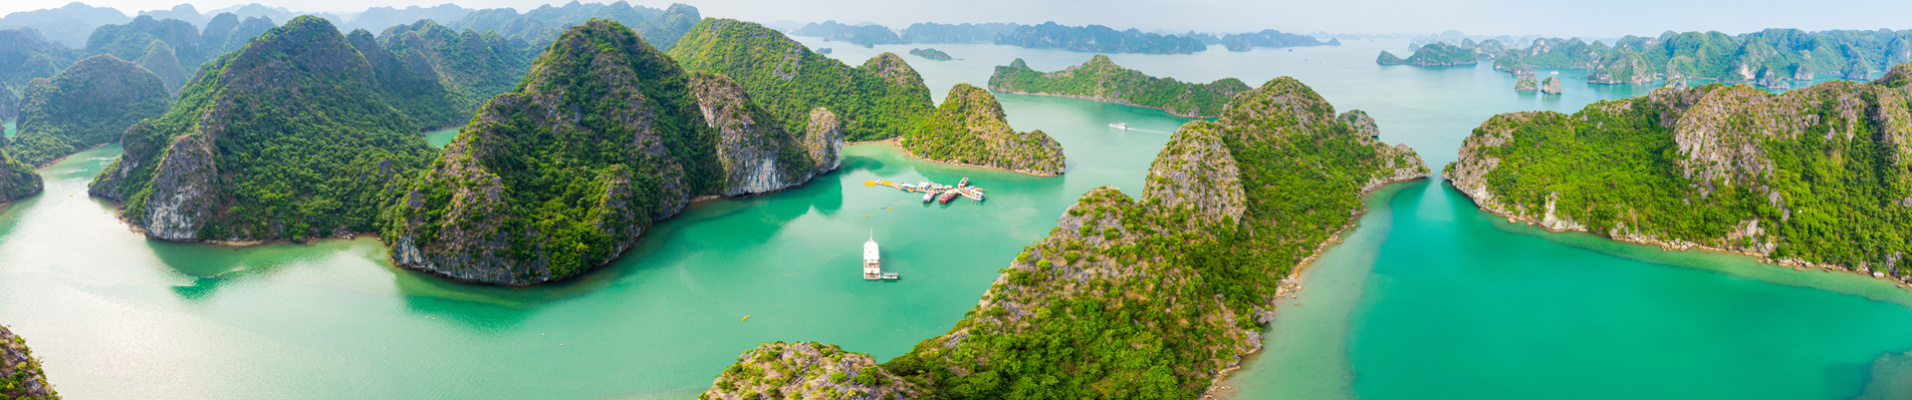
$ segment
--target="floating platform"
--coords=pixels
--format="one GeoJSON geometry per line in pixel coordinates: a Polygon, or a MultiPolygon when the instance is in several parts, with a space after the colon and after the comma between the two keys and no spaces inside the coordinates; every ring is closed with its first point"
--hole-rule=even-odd
{"type": "Polygon", "coordinates": [[[969,185],[969,180],[966,176],[958,184],[954,186],[925,181],[914,183],[900,183],[883,180],[864,181],[864,185],[872,187],[881,186],[893,188],[909,193],[923,193],[922,201],[926,203],[937,202],[948,203],[956,197],[961,197],[980,202],[985,201],[986,197],[983,189],[969,185]]]}

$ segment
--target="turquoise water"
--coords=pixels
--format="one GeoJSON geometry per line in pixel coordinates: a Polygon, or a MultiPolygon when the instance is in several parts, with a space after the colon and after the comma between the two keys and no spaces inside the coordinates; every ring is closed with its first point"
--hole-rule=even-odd
{"type": "Polygon", "coordinates": [[[441,148],[447,145],[455,138],[461,127],[441,129],[427,132],[423,134],[429,144],[434,147],[441,148]]]}
{"type": "Polygon", "coordinates": [[[10,139],[13,137],[16,130],[16,121],[9,120],[2,123],[0,123],[0,131],[3,131],[6,138],[10,139]]]}
{"type": "MultiPolygon", "coordinates": [[[[822,340],[887,358],[903,353],[921,339],[942,333],[969,308],[1022,246],[1045,235],[1074,198],[1102,184],[1139,191],[1145,168],[1168,136],[1163,133],[1186,121],[1161,112],[1072,99],[1006,95],[1003,100],[1017,129],[1043,129],[1066,143],[1071,168],[1067,176],[1047,178],[918,162],[881,143],[849,146],[841,169],[802,187],[762,197],[700,204],[658,227],[615,264],[571,282],[525,289],[470,286],[393,268],[382,245],[371,239],[326,241],[314,246],[275,244],[240,249],[147,241],[120,224],[107,204],[86,197],[84,184],[120,150],[115,145],[89,150],[43,170],[48,192],[0,210],[0,319],[28,338],[64,395],[81,398],[691,398],[739,354],[768,340],[822,340]],[[865,179],[955,181],[964,177],[990,191],[989,202],[925,205],[914,195],[863,186],[865,179]],[[886,266],[904,277],[895,283],[860,280],[860,246],[872,232],[883,245],[886,266]],[[1122,133],[1105,127],[1110,120],[1128,121],[1140,130],[1122,133]]],[[[442,144],[449,134],[435,131],[427,139],[442,144]]]]}
{"type": "MultiPolygon", "coordinates": [[[[1023,245],[1042,237],[1076,196],[1102,184],[1137,192],[1148,164],[1181,120],[1158,111],[1063,98],[1005,95],[1000,98],[1015,129],[1042,129],[1060,140],[1070,158],[1068,175],[1044,178],[918,162],[881,143],[849,146],[842,169],[799,188],[762,197],[701,203],[650,233],[623,259],[573,282],[523,289],[470,286],[392,268],[376,239],[331,240],[313,246],[277,244],[238,249],[147,241],[116,220],[110,205],[87,198],[83,185],[120,150],[115,146],[92,149],[44,169],[47,193],[0,209],[0,320],[28,339],[67,398],[239,399],[400,398],[694,398],[736,355],[765,341],[818,340],[888,359],[951,327],[1023,245]],[[991,192],[988,204],[925,205],[911,195],[863,186],[869,179],[953,181],[966,176],[991,192]],[[873,230],[900,282],[872,283],[857,277],[860,244],[873,230]],[[1126,133],[1105,128],[1117,120],[1132,125],[1126,133]]],[[[1663,252],[1575,235],[1544,234],[1488,218],[1434,180],[1372,196],[1362,226],[1305,272],[1306,289],[1280,310],[1266,350],[1228,382],[1245,398],[1588,398],[1592,397],[1849,398],[1868,388],[1871,371],[1904,371],[1903,361],[1871,364],[1912,349],[1904,291],[1854,276],[1766,267],[1733,256],[1663,252]]],[[[1452,159],[1466,131],[1495,112],[1541,109],[1572,110],[1594,100],[1640,95],[1645,88],[1570,84],[1559,97],[1514,93],[1511,79],[1484,66],[1442,69],[1375,66],[1373,54],[1405,43],[1350,41],[1346,47],[1185,55],[1117,55],[1115,60],[1148,73],[1201,82],[1233,76],[1254,84],[1281,75],[1297,76],[1342,109],[1365,108],[1380,121],[1383,140],[1415,146],[1435,169],[1452,159]]],[[[938,45],[960,61],[935,62],[907,56],[940,98],[954,82],[984,85],[992,67],[1020,57],[1039,70],[1055,70],[1086,61],[1091,54],[978,45],[938,45]]],[[[839,47],[833,56],[857,65],[878,51],[905,52],[909,46],[839,47]]],[[[437,146],[449,141],[455,129],[425,134],[437,146]]]]}

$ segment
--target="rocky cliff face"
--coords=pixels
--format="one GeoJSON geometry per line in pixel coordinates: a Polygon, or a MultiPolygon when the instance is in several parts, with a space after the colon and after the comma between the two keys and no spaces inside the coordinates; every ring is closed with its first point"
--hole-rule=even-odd
{"type": "Polygon", "coordinates": [[[185,241],[305,240],[375,230],[377,213],[397,175],[419,168],[430,150],[404,116],[381,100],[369,64],[328,21],[316,18],[299,18],[264,34],[240,52],[221,57],[183,90],[183,100],[160,118],[124,130],[125,152],[88,187],[93,195],[121,202],[122,216],[154,239],[185,241]],[[297,121],[286,120],[288,115],[301,116],[297,121]]]}
{"type": "Polygon", "coordinates": [[[793,139],[776,130],[731,83],[713,75],[694,79],[620,23],[598,20],[567,30],[535,63],[519,90],[493,98],[408,191],[389,219],[384,237],[394,248],[394,260],[401,266],[468,281],[514,285],[533,284],[568,278],[609,262],[625,250],[656,221],[676,215],[692,196],[739,188],[739,193],[797,182],[816,164],[788,165],[785,160],[807,161],[793,139]],[[706,112],[718,119],[714,125],[703,118],[706,112]]]}
{"type": "Polygon", "coordinates": [[[1008,124],[999,102],[985,90],[966,84],[959,84],[950,91],[945,101],[932,116],[927,117],[916,130],[903,139],[902,148],[916,156],[931,160],[997,168],[1037,175],[1058,175],[1064,172],[1065,164],[1061,145],[1042,131],[1016,132],[1008,124]]]}
{"type": "MultiPolygon", "coordinates": [[[[0,81],[0,121],[12,121],[17,119],[18,115],[18,103],[21,95],[15,91],[3,81],[0,81]]],[[[0,137],[0,146],[5,146],[7,142],[6,138],[0,137]]]]}
{"type": "Polygon", "coordinates": [[[832,171],[839,167],[842,160],[841,151],[844,145],[844,135],[837,117],[827,109],[818,106],[810,111],[802,144],[806,153],[810,159],[819,163],[816,167],[819,172],[832,171]]]}
{"type": "Polygon", "coordinates": [[[31,166],[20,162],[14,159],[3,150],[0,150],[0,204],[7,203],[36,194],[42,191],[42,179],[31,166]]]}
{"type": "Polygon", "coordinates": [[[1551,76],[1542,81],[1540,90],[1544,93],[1551,94],[1558,94],[1563,93],[1561,81],[1556,77],[1551,76]]]}
{"type": "Polygon", "coordinates": [[[737,362],[720,374],[711,389],[698,396],[700,400],[807,399],[818,398],[868,400],[887,400],[917,398],[926,395],[924,391],[879,366],[869,355],[844,351],[837,346],[809,342],[787,343],[767,343],[740,356],[737,362]]]}
{"type": "Polygon", "coordinates": [[[4,326],[0,326],[0,398],[23,399],[56,400],[60,398],[48,381],[38,359],[34,358],[24,339],[14,334],[4,326]]]}
{"type": "Polygon", "coordinates": [[[882,140],[900,136],[914,127],[917,118],[933,110],[933,100],[920,75],[899,56],[889,53],[879,54],[856,68],[813,51],[778,31],[753,23],[724,19],[707,18],[693,26],[669,52],[686,70],[726,75],[744,88],[752,100],[783,122],[785,132],[800,132],[806,129],[806,116],[817,107],[826,108],[839,119],[846,140],[882,140]]]}
{"type": "Polygon", "coordinates": [[[733,196],[771,192],[802,184],[818,174],[830,171],[841,162],[836,154],[843,144],[832,115],[822,108],[814,109],[809,126],[814,133],[807,131],[803,137],[783,131],[781,122],[749,100],[743,88],[725,76],[699,73],[691,76],[691,92],[696,98],[705,121],[719,132],[717,154],[726,171],[727,183],[722,195],[733,196]]]}
{"type": "Polygon", "coordinates": [[[1621,240],[1678,248],[1703,247],[1742,252],[1789,264],[1818,264],[1902,278],[1912,274],[1901,259],[1912,252],[1897,233],[1912,213],[1912,191],[1903,184],[1912,178],[1902,171],[1912,154],[1912,120],[1905,103],[1912,98],[1912,66],[1900,65],[1875,83],[1829,82],[1776,95],[1750,86],[1710,85],[1685,89],[1659,89],[1641,98],[1596,103],[1572,115],[1547,112],[1501,114],[1485,122],[1464,142],[1460,159],[1442,173],[1485,210],[1556,230],[1588,231],[1621,240]],[[1615,169],[1618,164],[1586,160],[1620,160],[1632,167],[1615,169]],[[1624,122],[1644,120],[1645,126],[1624,122]]]}
{"type": "Polygon", "coordinates": [[[1535,91],[1539,89],[1539,85],[1532,74],[1527,74],[1523,75],[1518,75],[1516,84],[1515,85],[1515,90],[1520,91],[1535,91]]]}

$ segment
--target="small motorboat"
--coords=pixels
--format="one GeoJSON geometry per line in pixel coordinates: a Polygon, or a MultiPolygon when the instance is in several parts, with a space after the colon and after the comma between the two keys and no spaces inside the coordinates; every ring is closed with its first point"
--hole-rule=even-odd
{"type": "Polygon", "coordinates": [[[1126,130],[1128,129],[1128,125],[1123,122],[1115,122],[1108,125],[1110,128],[1126,130]]]}
{"type": "Polygon", "coordinates": [[[922,200],[924,203],[928,203],[934,200],[936,193],[934,192],[926,192],[922,200]]]}
{"type": "Polygon", "coordinates": [[[939,199],[939,202],[946,204],[950,202],[959,195],[954,191],[943,192],[939,199]]]}

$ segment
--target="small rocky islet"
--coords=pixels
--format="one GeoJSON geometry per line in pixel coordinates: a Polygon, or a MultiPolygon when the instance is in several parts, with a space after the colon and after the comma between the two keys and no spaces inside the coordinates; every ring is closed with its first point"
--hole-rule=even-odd
{"type": "Polygon", "coordinates": [[[915,157],[941,162],[995,168],[1036,175],[1051,176],[1063,174],[1065,168],[1065,159],[1061,145],[1042,131],[1017,132],[1008,124],[1006,115],[995,97],[983,89],[967,84],[957,84],[934,113],[922,119],[913,131],[901,138],[900,147],[915,157]]]}
{"type": "Polygon", "coordinates": [[[1477,64],[1479,60],[1474,50],[1460,46],[1437,42],[1418,46],[1406,60],[1384,50],[1377,56],[1376,63],[1380,65],[1406,65],[1426,67],[1469,65],[1477,64]]]}
{"type": "Polygon", "coordinates": [[[754,103],[740,84],[723,75],[687,72],[621,24],[596,19],[567,31],[536,62],[519,90],[492,99],[392,209],[384,237],[395,245],[394,258],[402,266],[469,281],[515,285],[534,284],[572,277],[616,259],[657,221],[676,216],[694,196],[764,193],[798,185],[839,165],[843,134],[829,110],[811,109],[801,135],[786,131],[781,119],[754,103]],[[537,204],[574,204],[580,207],[528,207],[537,204]]]}

